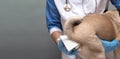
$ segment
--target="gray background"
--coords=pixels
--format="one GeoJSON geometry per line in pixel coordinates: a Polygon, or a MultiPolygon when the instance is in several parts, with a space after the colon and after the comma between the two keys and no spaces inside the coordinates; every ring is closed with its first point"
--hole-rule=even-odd
{"type": "MultiPolygon", "coordinates": [[[[45,6],[46,0],[0,0],[0,59],[60,59],[60,53],[55,44],[52,40],[47,31],[45,17],[45,6]]],[[[110,9],[112,9],[115,7],[111,6],[110,5],[110,9]]]]}

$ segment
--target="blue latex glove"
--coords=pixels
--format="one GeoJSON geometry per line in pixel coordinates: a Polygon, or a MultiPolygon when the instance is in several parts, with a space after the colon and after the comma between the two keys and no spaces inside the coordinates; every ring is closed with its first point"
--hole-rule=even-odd
{"type": "Polygon", "coordinates": [[[117,40],[109,41],[101,40],[102,43],[106,53],[114,50],[119,46],[120,46],[120,42],[117,40]]]}
{"type": "Polygon", "coordinates": [[[68,55],[74,55],[78,54],[78,53],[77,49],[72,49],[71,51],[67,51],[67,50],[63,43],[61,39],[60,39],[58,43],[58,49],[68,55]]]}

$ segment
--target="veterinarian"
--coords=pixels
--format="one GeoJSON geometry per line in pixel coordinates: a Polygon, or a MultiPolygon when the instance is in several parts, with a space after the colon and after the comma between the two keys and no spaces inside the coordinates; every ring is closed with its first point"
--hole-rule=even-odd
{"type": "MultiPolygon", "coordinates": [[[[67,36],[63,34],[62,29],[64,24],[66,20],[73,16],[76,16],[83,17],[89,14],[90,13],[100,13],[100,14],[105,12],[106,10],[107,12],[108,4],[109,0],[47,0],[46,3],[47,1],[46,6],[46,16],[47,26],[50,34],[54,41],[57,45],[60,51],[62,51],[62,59],[77,59],[76,56],[78,53],[77,49],[76,48],[76,47],[80,46],[76,44],[76,46],[72,47],[72,49],[66,47],[65,39],[67,39],[66,43],[68,40],[69,42],[69,38],[67,38],[67,36]],[[69,51],[67,50],[70,49],[69,51]]],[[[108,54],[113,54],[109,52],[111,52],[118,47],[120,43],[118,42],[120,41],[114,40],[110,42],[101,40],[102,43],[104,47],[106,54],[107,55],[109,55],[109,57],[107,57],[107,59],[114,59],[112,55],[112,58],[111,57],[111,55],[108,54]]],[[[112,4],[116,7],[117,10],[120,10],[120,0],[111,0],[112,4]]],[[[71,40],[69,43],[70,44],[72,44],[71,40]]]]}

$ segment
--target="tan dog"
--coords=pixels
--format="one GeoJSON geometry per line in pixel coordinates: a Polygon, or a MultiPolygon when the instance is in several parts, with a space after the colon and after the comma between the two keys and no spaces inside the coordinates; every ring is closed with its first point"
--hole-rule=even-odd
{"type": "MultiPolygon", "coordinates": [[[[120,19],[118,11],[112,10],[113,11],[109,11],[103,14],[92,14],[88,15],[83,18],[82,19],[78,17],[75,17],[71,18],[68,22],[67,20],[64,26],[64,32],[71,40],[75,41],[80,44],[80,49],[79,49],[81,57],[84,59],[105,59],[105,54],[104,49],[101,43],[100,38],[103,39],[109,40],[109,41],[116,38],[120,30],[120,19]]],[[[115,53],[115,55],[116,59],[120,59],[120,48],[118,48],[115,53]]]]}

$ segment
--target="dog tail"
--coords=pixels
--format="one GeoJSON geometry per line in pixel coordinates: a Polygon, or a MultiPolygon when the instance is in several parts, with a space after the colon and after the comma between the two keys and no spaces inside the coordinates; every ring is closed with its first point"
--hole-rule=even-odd
{"type": "Polygon", "coordinates": [[[73,17],[71,18],[65,22],[65,24],[63,30],[64,30],[64,34],[67,35],[67,36],[73,38],[71,37],[75,37],[74,34],[74,28],[80,24],[82,19],[83,18],[77,17],[73,17]]]}

